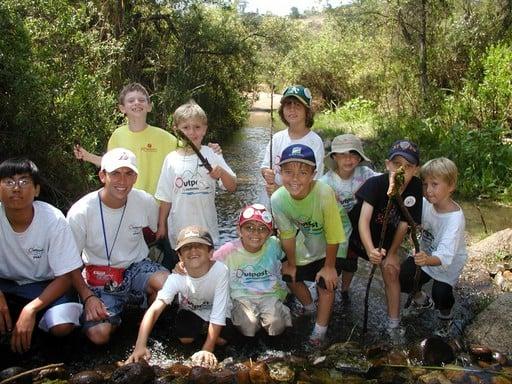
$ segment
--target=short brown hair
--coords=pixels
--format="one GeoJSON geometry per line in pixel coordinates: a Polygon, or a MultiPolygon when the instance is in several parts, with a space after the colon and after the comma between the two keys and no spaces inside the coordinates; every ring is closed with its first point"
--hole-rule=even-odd
{"type": "Polygon", "coordinates": [[[183,121],[188,119],[195,118],[200,119],[205,124],[207,124],[207,117],[205,112],[194,100],[190,100],[190,101],[182,105],[177,108],[173,115],[173,126],[177,127],[177,125],[183,121]]]}
{"type": "MultiPolygon", "coordinates": [[[[306,127],[310,128],[313,126],[314,122],[314,113],[312,109],[307,107],[302,103],[299,104],[303,105],[306,110],[306,119],[305,123],[306,127]]],[[[284,117],[283,109],[285,104],[290,100],[294,99],[296,98],[291,97],[287,97],[283,100],[281,100],[281,103],[278,112],[282,122],[287,126],[289,126],[289,124],[284,117]]]]}
{"type": "Polygon", "coordinates": [[[129,92],[137,91],[143,94],[146,98],[148,103],[150,103],[150,97],[148,92],[144,86],[142,84],[134,82],[127,85],[123,87],[119,94],[118,99],[118,104],[120,105],[124,105],[124,100],[126,96],[129,92]]]}
{"type": "Polygon", "coordinates": [[[451,186],[456,186],[457,181],[458,173],[457,167],[453,161],[445,157],[441,157],[430,160],[421,167],[421,176],[423,180],[427,177],[433,177],[440,178],[446,182],[451,186]]]}

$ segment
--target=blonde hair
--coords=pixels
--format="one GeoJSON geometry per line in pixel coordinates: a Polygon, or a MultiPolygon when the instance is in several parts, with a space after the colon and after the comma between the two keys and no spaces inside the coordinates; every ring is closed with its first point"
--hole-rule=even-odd
{"type": "Polygon", "coordinates": [[[430,160],[421,167],[421,178],[424,179],[427,177],[432,177],[441,178],[451,186],[456,186],[458,174],[458,170],[457,167],[453,161],[445,157],[441,157],[430,160]]]}
{"type": "Polygon", "coordinates": [[[207,117],[205,112],[194,100],[190,100],[190,101],[178,107],[175,111],[173,115],[173,126],[178,127],[176,126],[185,120],[192,119],[197,119],[201,120],[205,124],[207,124],[207,117]]]}
{"type": "Polygon", "coordinates": [[[136,83],[131,83],[123,87],[123,88],[119,94],[118,99],[118,104],[120,105],[124,105],[124,100],[126,96],[129,92],[133,92],[136,91],[142,93],[146,98],[148,103],[150,103],[150,97],[148,92],[142,84],[134,82],[136,83]]]}

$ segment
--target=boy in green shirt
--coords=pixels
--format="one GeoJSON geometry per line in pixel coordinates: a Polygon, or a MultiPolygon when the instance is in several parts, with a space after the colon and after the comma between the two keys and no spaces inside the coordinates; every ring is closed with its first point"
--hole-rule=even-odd
{"type": "Polygon", "coordinates": [[[327,184],[314,180],[316,169],[316,160],[313,150],[306,145],[295,144],[283,149],[280,162],[283,185],[271,196],[271,204],[276,224],[279,231],[282,247],[287,257],[282,267],[283,278],[288,275],[288,286],[304,307],[306,312],[312,312],[316,309],[311,295],[304,281],[315,281],[318,292],[318,308],[315,325],[309,340],[311,344],[319,346],[324,340],[330,318],[336,284],[341,268],[337,254],[339,244],[346,240],[334,191],[327,184]]]}

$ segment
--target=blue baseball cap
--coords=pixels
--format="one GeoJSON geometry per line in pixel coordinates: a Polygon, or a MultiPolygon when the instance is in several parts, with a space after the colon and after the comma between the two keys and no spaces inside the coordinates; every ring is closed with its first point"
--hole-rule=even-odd
{"type": "Polygon", "coordinates": [[[305,145],[301,144],[295,144],[287,147],[282,152],[280,161],[278,165],[280,166],[286,163],[291,162],[301,162],[312,166],[316,168],[316,160],[314,152],[311,148],[305,145]]]}
{"type": "Polygon", "coordinates": [[[420,160],[419,156],[420,154],[417,145],[410,141],[406,140],[399,140],[394,142],[389,151],[388,159],[391,160],[396,156],[401,156],[411,163],[415,165],[419,165],[420,160]]]}

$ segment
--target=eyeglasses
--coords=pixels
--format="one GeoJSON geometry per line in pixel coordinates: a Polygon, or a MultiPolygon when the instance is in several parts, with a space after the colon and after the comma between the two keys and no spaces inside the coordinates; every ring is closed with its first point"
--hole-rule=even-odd
{"type": "Polygon", "coordinates": [[[265,226],[246,225],[241,227],[243,228],[242,229],[250,233],[267,234],[269,231],[267,227],[265,226]]]}
{"type": "Polygon", "coordinates": [[[16,180],[11,178],[1,179],[1,184],[5,186],[8,189],[13,189],[17,186],[21,189],[27,188],[28,186],[32,184],[32,180],[29,178],[21,178],[16,180]]]}

